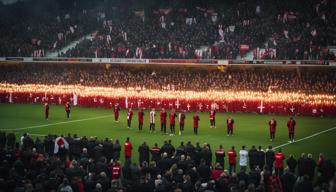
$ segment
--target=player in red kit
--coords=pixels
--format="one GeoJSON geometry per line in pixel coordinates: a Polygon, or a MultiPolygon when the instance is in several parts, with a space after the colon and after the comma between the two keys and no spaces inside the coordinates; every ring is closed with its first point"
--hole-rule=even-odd
{"type": "Polygon", "coordinates": [[[232,172],[236,172],[236,159],[237,155],[235,149],[235,147],[233,146],[230,148],[232,149],[227,152],[229,161],[229,173],[231,174],[232,172]]]}
{"type": "Polygon", "coordinates": [[[130,108],[127,113],[127,124],[128,128],[131,128],[131,123],[133,115],[132,109],[130,108]]]}
{"type": "Polygon", "coordinates": [[[175,119],[177,116],[174,109],[170,112],[170,125],[171,135],[170,133],[171,136],[175,134],[175,119]]]}
{"type": "Polygon", "coordinates": [[[294,142],[294,137],[295,131],[296,121],[292,118],[294,117],[290,117],[290,118],[287,123],[289,138],[289,142],[291,142],[289,143],[294,142]]]}
{"type": "Polygon", "coordinates": [[[216,128],[215,123],[215,119],[216,111],[215,110],[211,110],[210,113],[210,118],[209,116],[210,122],[210,128],[216,128]]]}
{"type": "Polygon", "coordinates": [[[275,134],[276,130],[277,122],[273,117],[268,123],[269,127],[270,137],[270,141],[273,141],[275,138],[275,134]]]}
{"type": "Polygon", "coordinates": [[[128,136],[124,144],[124,151],[125,157],[125,161],[131,162],[132,151],[133,147],[131,142],[128,136]]]}
{"type": "Polygon", "coordinates": [[[186,117],[184,111],[181,111],[179,114],[179,120],[180,132],[182,133],[184,130],[185,119],[186,117]]]}
{"type": "Polygon", "coordinates": [[[49,114],[49,104],[46,102],[44,105],[44,110],[45,108],[44,112],[45,110],[45,119],[48,120],[49,114]]]}
{"type": "Polygon", "coordinates": [[[139,123],[138,127],[139,131],[141,131],[143,127],[144,118],[144,114],[143,109],[139,109],[141,110],[138,112],[138,123],[139,123]]]}
{"type": "Polygon", "coordinates": [[[198,113],[196,112],[193,117],[194,132],[194,134],[196,134],[197,136],[198,132],[198,128],[200,119],[198,113]]]}
{"type": "Polygon", "coordinates": [[[70,114],[71,106],[69,102],[66,102],[65,106],[66,116],[67,114],[67,119],[69,119],[70,118],[70,114]]]}
{"type": "Polygon", "coordinates": [[[284,164],[283,166],[283,161],[285,158],[284,154],[282,152],[280,148],[277,153],[275,155],[275,161],[274,165],[275,169],[275,173],[277,176],[281,176],[283,174],[284,164]]]}
{"type": "Polygon", "coordinates": [[[118,103],[117,102],[114,106],[114,113],[115,121],[118,122],[119,116],[120,107],[118,103]]]}
{"type": "Polygon", "coordinates": [[[233,130],[234,120],[230,117],[229,117],[226,122],[227,122],[227,136],[231,136],[233,134],[233,130]]]}
{"type": "Polygon", "coordinates": [[[166,133],[166,128],[167,118],[167,114],[164,108],[163,107],[160,113],[161,130],[161,133],[166,133]]]}

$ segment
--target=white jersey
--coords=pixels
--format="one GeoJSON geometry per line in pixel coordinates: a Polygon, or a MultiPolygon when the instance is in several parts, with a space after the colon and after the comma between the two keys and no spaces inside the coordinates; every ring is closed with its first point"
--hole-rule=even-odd
{"type": "Polygon", "coordinates": [[[154,124],[155,122],[155,111],[151,111],[150,114],[150,123],[154,124]]]}
{"type": "Polygon", "coordinates": [[[25,136],[21,136],[20,141],[22,145],[23,143],[23,139],[24,141],[25,136]]]}
{"type": "Polygon", "coordinates": [[[240,166],[247,166],[248,158],[248,151],[246,150],[240,150],[239,155],[240,153],[240,166]]]}

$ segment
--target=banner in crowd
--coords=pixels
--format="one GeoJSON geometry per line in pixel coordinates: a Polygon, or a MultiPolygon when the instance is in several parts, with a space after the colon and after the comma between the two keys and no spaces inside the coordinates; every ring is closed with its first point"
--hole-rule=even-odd
{"type": "Polygon", "coordinates": [[[190,111],[199,111],[204,112],[213,109],[220,112],[243,112],[250,113],[269,114],[292,115],[315,116],[336,116],[336,106],[331,104],[306,104],[298,102],[269,102],[261,100],[228,100],[224,99],[220,100],[196,99],[176,99],[154,98],[126,97],[118,97],[82,96],[75,94],[56,94],[34,93],[28,93],[24,92],[16,93],[2,92],[0,95],[0,103],[42,103],[46,102],[53,104],[63,105],[69,100],[73,105],[91,107],[113,108],[114,104],[119,104],[121,108],[131,108],[135,109],[144,108],[148,109],[153,108],[159,109],[164,108],[168,110],[172,109],[190,111]]]}

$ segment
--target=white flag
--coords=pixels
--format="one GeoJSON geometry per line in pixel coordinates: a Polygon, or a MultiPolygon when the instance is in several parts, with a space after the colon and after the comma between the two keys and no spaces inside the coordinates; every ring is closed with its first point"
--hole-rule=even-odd
{"type": "Polygon", "coordinates": [[[13,103],[12,97],[12,93],[10,93],[9,98],[9,103],[13,103]]]}
{"type": "Polygon", "coordinates": [[[78,98],[77,94],[73,93],[73,105],[76,106],[77,106],[78,102],[78,98]]]}
{"type": "Polygon", "coordinates": [[[125,104],[125,108],[128,109],[128,97],[126,95],[125,104]]]}

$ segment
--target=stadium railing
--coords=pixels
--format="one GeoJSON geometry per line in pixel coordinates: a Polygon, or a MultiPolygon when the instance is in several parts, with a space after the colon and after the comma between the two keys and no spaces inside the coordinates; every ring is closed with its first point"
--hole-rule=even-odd
{"type": "Polygon", "coordinates": [[[4,62],[8,63],[12,61],[16,63],[20,62],[25,63],[35,63],[39,62],[48,63],[46,62],[55,63],[96,63],[119,64],[161,64],[168,65],[166,64],[179,65],[274,65],[297,66],[336,66],[336,61],[324,60],[229,60],[207,59],[144,59],[122,58],[76,58],[54,57],[0,57],[0,62],[4,62]]]}

